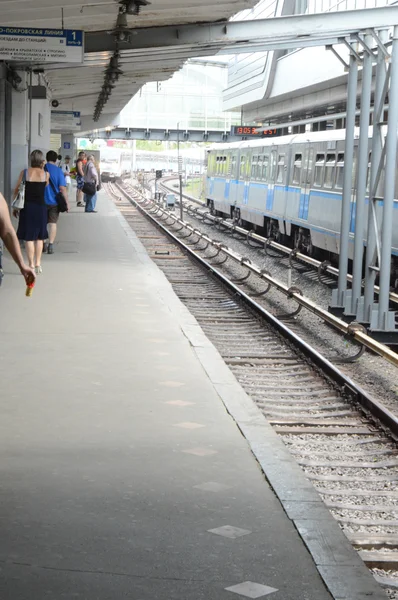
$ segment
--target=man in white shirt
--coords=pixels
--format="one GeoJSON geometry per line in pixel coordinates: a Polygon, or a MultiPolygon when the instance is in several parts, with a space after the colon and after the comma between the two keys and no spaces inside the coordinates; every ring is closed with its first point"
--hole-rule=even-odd
{"type": "Polygon", "coordinates": [[[62,169],[65,179],[68,195],[69,196],[72,184],[70,172],[70,157],[71,156],[67,155],[64,160],[62,164],[60,165],[62,169]]]}

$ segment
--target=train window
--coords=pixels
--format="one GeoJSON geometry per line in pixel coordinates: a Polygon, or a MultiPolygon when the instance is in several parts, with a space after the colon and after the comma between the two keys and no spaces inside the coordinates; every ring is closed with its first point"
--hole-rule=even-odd
{"type": "Polygon", "coordinates": [[[337,158],[336,173],[336,188],[338,189],[342,189],[343,187],[344,173],[344,153],[339,153],[337,158]]]}
{"type": "Polygon", "coordinates": [[[207,156],[207,172],[208,176],[212,176],[214,167],[213,166],[213,155],[210,153],[208,153],[207,156]]]}
{"type": "Polygon", "coordinates": [[[214,176],[216,173],[217,164],[216,161],[216,156],[214,153],[212,156],[212,175],[214,176]]]}
{"type": "Polygon", "coordinates": [[[263,155],[259,155],[258,157],[258,161],[256,173],[256,179],[261,179],[262,170],[263,160],[264,159],[263,155]]]}
{"type": "Polygon", "coordinates": [[[276,178],[277,183],[283,183],[284,181],[284,177],[285,167],[284,169],[285,163],[285,155],[281,153],[278,157],[277,172],[277,180],[276,178]]]}
{"type": "Polygon", "coordinates": [[[316,157],[315,169],[314,186],[316,186],[321,187],[323,183],[323,175],[325,159],[325,155],[323,153],[321,154],[317,154],[316,157]]]}
{"type": "Polygon", "coordinates": [[[243,180],[246,174],[246,157],[247,156],[243,155],[240,160],[240,173],[239,178],[243,180]]]}
{"type": "Polygon", "coordinates": [[[258,155],[253,155],[252,159],[251,168],[251,179],[255,179],[257,174],[257,173],[258,155]]]}
{"type": "Polygon", "coordinates": [[[351,183],[352,187],[352,191],[356,194],[357,182],[357,173],[358,153],[358,146],[354,147],[353,166],[352,179],[351,183]]]}
{"type": "Polygon", "coordinates": [[[369,192],[370,181],[371,165],[371,152],[369,153],[368,164],[367,172],[366,187],[366,191],[369,192]]]}
{"type": "Polygon", "coordinates": [[[234,155],[232,156],[231,167],[231,178],[236,178],[236,159],[237,159],[236,155],[234,155]]]}
{"type": "Polygon", "coordinates": [[[261,177],[263,181],[268,181],[269,173],[269,155],[264,155],[263,160],[261,177]]]}
{"type": "Polygon", "coordinates": [[[302,155],[301,153],[299,154],[295,154],[294,162],[293,175],[293,183],[299,184],[301,180],[302,160],[302,155]]]}
{"type": "Polygon", "coordinates": [[[277,157],[276,152],[275,150],[271,152],[271,161],[270,166],[269,181],[274,183],[276,170],[277,162],[277,157]]]}
{"type": "Polygon", "coordinates": [[[225,176],[227,173],[227,157],[225,156],[224,155],[223,160],[222,171],[225,176]]]}
{"type": "Polygon", "coordinates": [[[226,174],[228,179],[230,179],[231,173],[231,157],[229,154],[226,158],[226,174]]]}
{"type": "Polygon", "coordinates": [[[333,152],[333,154],[327,154],[325,168],[324,187],[331,188],[333,187],[333,183],[335,167],[336,160],[336,156],[333,152]]]}

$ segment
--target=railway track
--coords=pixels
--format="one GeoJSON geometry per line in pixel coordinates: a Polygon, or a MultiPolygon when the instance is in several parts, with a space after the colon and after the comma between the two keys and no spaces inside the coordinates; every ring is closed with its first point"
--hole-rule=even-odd
{"type": "MultiPolygon", "coordinates": [[[[343,334],[347,339],[360,343],[360,350],[349,356],[345,355],[348,348],[344,348],[343,355],[333,357],[334,362],[353,362],[362,355],[366,347],[391,362],[394,366],[398,368],[398,354],[386,346],[377,342],[367,335],[365,329],[359,325],[354,323],[349,325],[303,294],[302,289],[288,283],[287,285],[274,277],[267,271],[257,266],[248,258],[241,255],[222,243],[202,233],[199,229],[195,229],[192,224],[180,221],[175,217],[173,212],[169,213],[165,212],[161,205],[157,204],[159,212],[170,216],[171,221],[175,220],[177,225],[189,229],[188,236],[197,236],[196,241],[191,242],[192,246],[196,245],[201,239],[207,244],[205,250],[210,243],[219,252],[223,253],[225,260],[220,265],[230,258],[241,267],[248,269],[242,281],[246,282],[242,285],[250,285],[249,277],[252,273],[258,279],[263,280],[278,291],[282,293],[287,299],[296,301],[298,305],[296,311],[285,313],[285,318],[295,319],[303,307],[318,317],[326,324],[331,326],[339,335],[343,334]]],[[[318,336],[318,343],[323,351],[325,345],[323,336],[318,336]]],[[[291,328],[302,327],[302,323],[291,321],[291,328]]],[[[270,287],[268,287],[260,295],[267,293],[270,287]]],[[[313,330],[313,322],[310,322],[311,330],[313,330]]],[[[149,191],[145,193],[150,195],[149,191]]]]}
{"type": "Polygon", "coordinates": [[[208,337],[216,347],[241,385],[273,426],[315,487],[351,542],[390,598],[398,598],[398,452],[396,442],[398,438],[398,419],[264,309],[241,288],[220,273],[220,255],[204,260],[189,245],[192,238],[181,228],[167,233],[167,216],[163,221],[154,215],[159,210],[135,191],[127,192],[118,186],[107,186],[117,206],[147,250],[149,255],[163,271],[181,300],[195,317],[208,337]]]}
{"type": "MultiPolygon", "coordinates": [[[[230,220],[218,216],[212,215],[203,202],[186,194],[182,194],[185,199],[184,208],[191,217],[196,218],[201,221],[205,220],[207,224],[211,224],[224,232],[239,236],[241,240],[246,240],[247,244],[260,250],[264,250],[269,253],[272,251],[274,257],[284,262],[287,267],[293,268],[301,273],[312,274],[321,283],[330,288],[336,287],[336,280],[339,275],[339,270],[327,261],[320,261],[297,250],[284,245],[269,238],[267,238],[236,224],[230,220]]],[[[175,177],[169,177],[163,179],[159,185],[166,192],[170,191],[176,193],[175,189],[170,186],[170,182],[175,181],[175,177]]],[[[398,293],[394,291],[390,291],[390,300],[392,305],[398,307],[398,293]]],[[[347,274],[347,282],[352,284],[352,274],[347,274]]],[[[378,294],[379,290],[378,286],[375,286],[375,293],[378,294]]]]}

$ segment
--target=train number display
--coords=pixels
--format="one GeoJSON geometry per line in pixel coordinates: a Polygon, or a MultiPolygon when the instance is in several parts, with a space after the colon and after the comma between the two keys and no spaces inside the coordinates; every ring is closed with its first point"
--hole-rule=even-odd
{"type": "Polygon", "coordinates": [[[262,132],[258,126],[233,126],[231,129],[231,134],[237,136],[258,138],[267,137],[275,137],[279,135],[281,130],[277,129],[272,129],[262,130],[262,132]]]}

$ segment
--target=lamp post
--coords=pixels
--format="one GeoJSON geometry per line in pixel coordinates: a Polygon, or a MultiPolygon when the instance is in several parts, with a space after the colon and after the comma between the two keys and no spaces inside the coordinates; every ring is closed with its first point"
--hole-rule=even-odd
{"type": "Polygon", "coordinates": [[[179,185],[180,207],[180,218],[183,222],[184,219],[183,216],[183,212],[182,189],[182,159],[180,156],[180,130],[179,128],[180,124],[178,121],[177,126],[177,153],[178,163],[179,185]]]}

